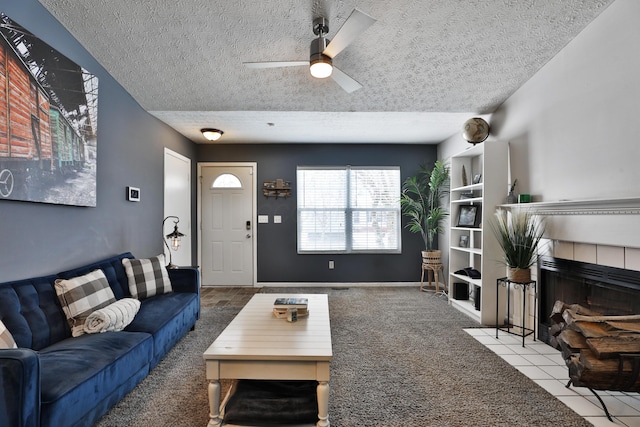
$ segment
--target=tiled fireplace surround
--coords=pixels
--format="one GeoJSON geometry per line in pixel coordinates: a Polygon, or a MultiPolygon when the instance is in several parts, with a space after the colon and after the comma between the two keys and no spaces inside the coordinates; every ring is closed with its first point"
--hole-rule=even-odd
{"type": "MultiPolygon", "coordinates": [[[[636,271],[640,271],[640,198],[548,203],[535,203],[525,207],[539,214],[546,224],[546,233],[539,250],[540,255],[636,271]]],[[[501,335],[499,340],[495,340],[495,329],[488,328],[469,332],[534,381],[546,389],[594,425],[640,426],[640,395],[636,393],[600,392],[614,418],[613,424],[607,420],[595,397],[585,388],[567,388],[563,386],[568,381],[568,372],[558,352],[539,342],[534,343],[531,336],[527,338],[527,348],[522,349],[521,345],[512,343],[513,336],[501,335]],[[554,367],[529,362],[541,359],[551,359],[560,365],[554,367]]],[[[527,295],[527,328],[534,328],[534,311],[538,306],[535,301],[536,295],[532,288],[527,295]]],[[[518,290],[512,294],[513,306],[512,319],[521,319],[522,293],[518,290]]],[[[538,280],[536,266],[532,270],[532,280],[538,280]]]]}
{"type": "MultiPolygon", "coordinates": [[[[619,268],[631,270],[640,271],[640,249],[636,248],[594,244],[545,239],[541,244],[541,254],[563,259],[619,268]]],[[[527,327],[531,328],[533,324],[535,308],[537,306],[533,289],[528,292],[527,299],[527,327]]],[[[521,301],[522,296],[519,291],[513,293],[512,297],[514,302],[513,306],[515,310],[513,315],[517,319],[521,319],[521,312],[517,309],[522,306],[521,301]]],[[[537,273],[537,267],[532,268],[532,280],[538,280],[537,273]]]]}
{"type": "MultiPolygon", "coordinates": [[[[525,207],[537,213],[544,220],[546,229],[545,236],[539,247],[539,254],[564,259],[636,271],[640,271],[640,198],[573,202],[543,203],[534,203],[525,207]]],[[[527,327],[532,328],[535,308],[537,306],[532,288],[527,296],[527,327]]],[[[522,294],[516,291],[512,296],[514,303],[516,319],[522,319],[522,314],[516,309],[522,306],[521,302],[522,294]]],[[[538,280],[536,265],[532,270],[532,280],[538,280]]]]}

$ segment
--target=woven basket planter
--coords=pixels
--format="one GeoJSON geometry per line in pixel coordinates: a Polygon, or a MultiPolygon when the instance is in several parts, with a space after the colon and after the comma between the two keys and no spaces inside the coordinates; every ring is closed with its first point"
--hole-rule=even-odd
{"type": "Polygon", "coordinates": [[[510,281],[518,283],[527,283],[531,281],[531,270],[527,269],[513,268],[509,267],[507,277],[510,281]]]}
{"type": "Polygon", "coordinates": [[[441,252],[440,250],[437,250],[433,251],[422,251],[422,259],[424,264],[431,265],[438,265],[442,264],[441,256],[441,252]]]}

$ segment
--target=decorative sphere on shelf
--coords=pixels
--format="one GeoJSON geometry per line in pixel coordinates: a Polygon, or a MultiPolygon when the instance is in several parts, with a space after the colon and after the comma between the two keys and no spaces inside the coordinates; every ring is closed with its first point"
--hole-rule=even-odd
{"type": "Polygon", "coordinates": [[[463,130],[463,136],[468,142],[473,144],[480,143],[487,139],[489,132],[489,126],[487,122],[481,118],[471,118],[464,123],[463,130]]]}

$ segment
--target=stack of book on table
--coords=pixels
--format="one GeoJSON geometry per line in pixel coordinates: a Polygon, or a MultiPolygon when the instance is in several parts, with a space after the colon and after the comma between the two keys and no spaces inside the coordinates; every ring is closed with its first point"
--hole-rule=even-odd
{"type": "Polygon", "coordinates": [[[308,298],[285,297],[287,298],[278,298],[274,301],[273,314],[278,318],[287,318],[288,312],[292,310],[296,310],[298,318],[308,316],[309,312],[308,307],[308,298]]]}

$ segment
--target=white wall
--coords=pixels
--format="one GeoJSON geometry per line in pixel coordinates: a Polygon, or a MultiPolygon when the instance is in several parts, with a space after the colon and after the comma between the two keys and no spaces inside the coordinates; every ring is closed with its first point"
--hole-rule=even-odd
{"type": "MultiPolygon", "coordinates": [[[[617,0],[517,91],[488,119],[491,129],[490,144],[492,139],[511,141],[512,175],[518,179],[517,193],[531,193],[534,201],[554,201],[568,199],[590,199],[640,197],[640,126],[635,115],[640,113],[640,3],[636,0],[617,0]]],[[[562,234],[565,239],[595,243],[640,247],[640,217],[636,215],[598,215],[585,218],[574,217],[579,234],[571,232],[572,225],[563,217],[562,234]]],[[[445,159],[469,146],[458,134],[440,144],[438,158],[445,159]]],[[[442,247],[448,249],[445,240],[442,247]]]]}

